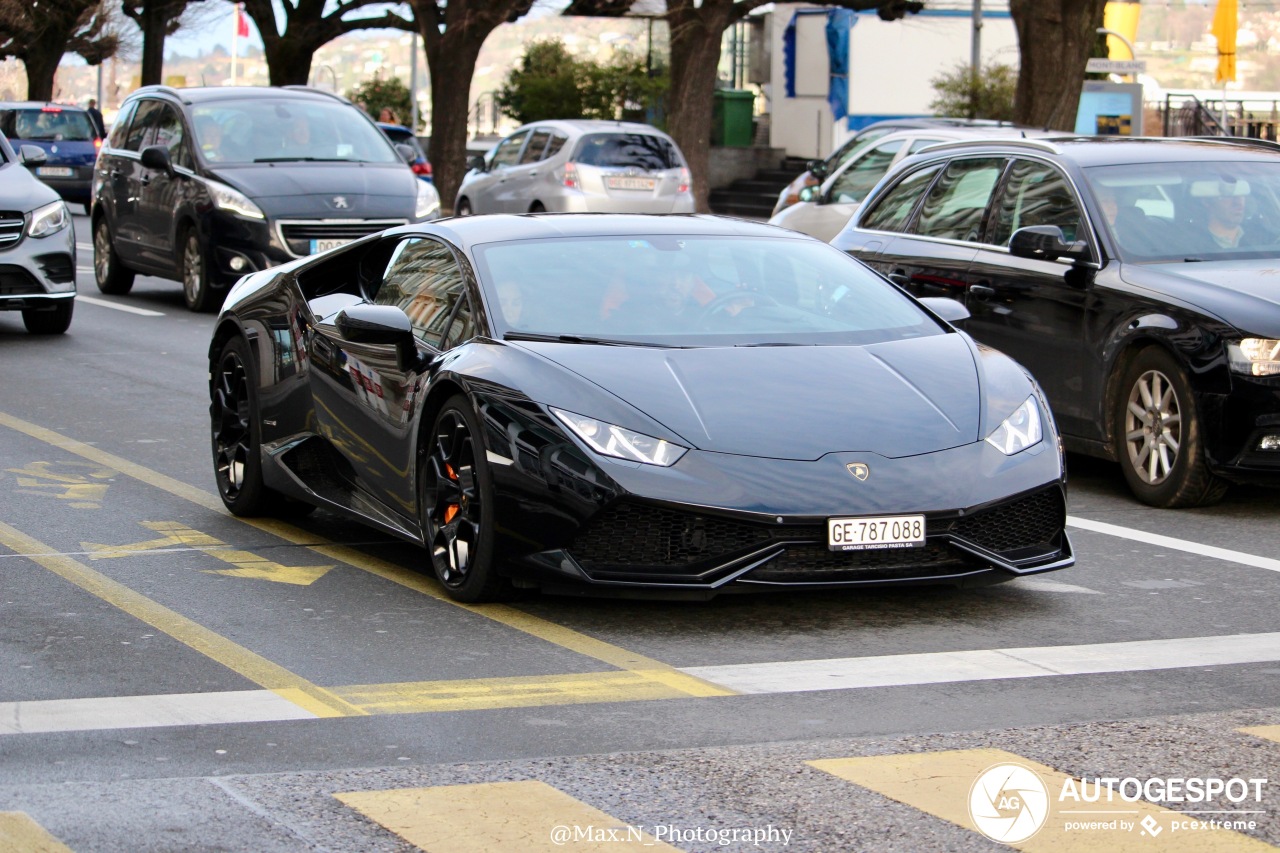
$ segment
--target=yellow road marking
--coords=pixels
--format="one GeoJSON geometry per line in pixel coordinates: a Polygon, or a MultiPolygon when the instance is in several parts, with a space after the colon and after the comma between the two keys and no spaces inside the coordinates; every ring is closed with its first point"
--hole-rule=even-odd
{"type": "Polygon", "coordinates": [[[427,853],[484,853],[495,850],[517,850],[532,853],[571,850],[575,853],[618,853],[622,851],[664,851],[678,853],[676,849],[541,781],[519,781],[380,791],[339,793],[334,797],[427,853]]]}
{"type": "MultiPolygon", "coordinates": [[[[699,697],[736,695],[736,692],[683,673],[671,666],[505,605],[468,605],[455,601],[444,594],[434,580],[386,561],[366,555],[353,548],[335,544],[279,520],[241,518],[237,520],[296,545],[303,546],[327,559],[336,560],[451,605],[471,612],[574,652],[661,682],[689,696],[699,697]]],[[[85,459],[112,468],[140,482],[220,513],[226,512],[222,502],[217,496],[122,458],[0,411],[0,426],[4,426],[85,459]]]]}
{"type": "Polygon", "coordinates": [[[33,494],[68,501],[73,508],[99,509],[109,484],[93,483],[90,478],[101,480],[113,478],[117,472],[105,467],[75,462],[56,466],[48,462],[34,462],[23,468],[11,468],[6,470],[16,475],[19,494],[33,494]],[[56,468],[90,468],[88,472],[60,473],[56,468]]]}
{"type": "Polygon", "coordinates": [[[320,717],[363,716],[366,712],[324,689],[191,620],[68,557],[52,553],[54,549],[0,521],[0,544],[18,554],[24,554],[31,560],[102,600],[163,632],[196,651],[214,660],[262,687],[269,689],[320,717]]]}
{"type": "MultiPolygon", "coordinates": [[[[1049,810],[1042,829],[1030,838],[1007,846],[1032,853],[1055,850],[1059,853],[1095,853],[1100,849],[1140,849],[1146,853],[1225,853],[1229,851],[1275,851],[1272,846],[1243,834],[1219,829],[1173,830],[1171,820],[1207,819],[1207,815],[1183,815],[1142,800],[1127,802],[1116,795],[1115,802],[1079,803],[1072,799],[1058,801],[1068,775],[1009,752],[992,748],[809,761],[810,766],[975,832],[979,831],[969,813],[969,794],[980,774],[998,764],[1016,764],[1036,772],[1047,787],[1049,810]],[[1068,822],[1089,821],[1107,822],[1118,819],[1126,820],[1133,829],[1067,829],[1068,822]],[[1141,822],[1150,816],[1156,828],[1145,830],[1141,822]]],[[[1230,814],[1211,817],[1231,818],[1230,814]]]]}
{"type": "Polygon", "coordinates": [[[0,812],[0,850],[11,851],[15,853],[73,853],[70,849],[23,812],[0,812]]]}
{"type": "Polygon", "coordinates": [[[1280,743],[1280,725],[1274,725],[1270,726],[1263,726],[1242,728],[1237,731],[1273,741],[1280,743]]]}
{"type": "Polygon", "coordinates": [[[93,560],[133,556],[178,545],[188,546],[204,550],[208,555],[238,567],[231,570],[207,570],[211,574],[265,580],[303,586],[310,585],[336,567],[331,565],[311,566],[285,566],[245,551],[232,549],[220,540],[175,522],[140,522],[141,526],[166,535],[159,538],[127,545],[116,546],[82,542],[81,546],[93,560]]]}

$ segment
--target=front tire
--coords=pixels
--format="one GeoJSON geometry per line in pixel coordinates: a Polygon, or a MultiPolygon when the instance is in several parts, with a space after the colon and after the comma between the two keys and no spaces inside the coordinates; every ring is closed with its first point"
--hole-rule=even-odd
{"type": "Polygon", "coordinates": [[[57,303],[53,310],[29,309],[23,309],[22,314],[23,322],[29,333],[39,335],[52,335],[65,333],[71,324],[75,302],[70,298],[57,303]]]}
{"type": "Polygon", "coordinates": [[[94,225],[93,232],[95,282],[100,292],[110,295],[124,295],[130,291],[134,282],[135,273],[124,266],[115,250],[106,216],[102,215],[94,225]]]}
{"type": "Polygon", "coordinates": [[[460,199],[455,210],[455,215],[460,217],[472,215],[473,211],[470,201],[466,197],[460,199]]]}
{"type": "Polygon", "coordinates": [[[1203,506],[1215,503],[1225,494],[1228,484],[1209,471],[1205,458],[1202,430],[1190,385],[1182,369],[1168,352],[1156,345],[1141,351],[1124,370],[1115,403],[1114,431],[1115,451],[1130,489],[1143,503],[1162,508],[1203,506]]]}
{"type": "Polygon", "coordinates": [[[184,234],[182,241],[181,271],[184,297],[187,307],[192,311],[204,313],[213,311],[220,307],[221,301],[210,282],[208,272],[208,265],[196,228],[188,228],[184,234]]]}
{"type": "Polygon", "coordinates": [[[510,597],[513,591],[510,582],[495,572],[494,491],[478,420],[466,398],[460,395],[448,399],[438,414],[420,449],[419,506],[425,541],[436,576],[452,599],[470,603],[499,600],[510,597]]]}

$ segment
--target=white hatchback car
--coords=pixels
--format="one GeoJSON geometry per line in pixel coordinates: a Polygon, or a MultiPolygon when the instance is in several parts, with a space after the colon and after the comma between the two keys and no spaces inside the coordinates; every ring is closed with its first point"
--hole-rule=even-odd
{"type": "Polygon", "coordinates": [[[687,163],[671,137],[651,126],[637,123],[584,120],[548,120],[521,126],[486,155],[473,157],[455,199],[454,211],[458,215],[490,213],[565,212],[647,213],[660,214],[695,212],[687,163]]]}

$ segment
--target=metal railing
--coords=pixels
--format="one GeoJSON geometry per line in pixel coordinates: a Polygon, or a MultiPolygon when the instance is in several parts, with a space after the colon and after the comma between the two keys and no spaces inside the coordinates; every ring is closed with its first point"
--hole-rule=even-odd
{"type": "Polygon", "coordinates": [[[494,91],[488,91],[481,94],[472,105],[469,118],[473,131],[473,138],[485,135],[495,136],[498,132],[498,127],[501,116],[497,100],[498,93],[494,91]]]}
{"type": "Polygon", "coordinates": [[[1243,137],[1276,141],[1280,138],[1280,101],[1201,99],[1195,95],[1187,93],[1167,93],[1162,103],[1157,103],[1156,108],[1162,113],[1163,136],[1222,136],[1243,137]]]}

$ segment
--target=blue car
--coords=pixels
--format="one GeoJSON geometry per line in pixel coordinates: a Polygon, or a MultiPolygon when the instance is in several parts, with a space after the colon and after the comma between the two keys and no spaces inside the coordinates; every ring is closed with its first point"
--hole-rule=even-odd
{"type": "Polygon", "coordinates": [[[86,110],[77,106],[40,102],[0,102],[0,129],[16,148],[28,144],[41,148],[46,154],[45,162],[33,169],[37,177],[59,193],[63,200],[83,204],[87,213],[91,200],[91,189],[94,166],[102,141],[94,124],[86,110]]]}
{"type": "Polygon", "coordinates": [[[396,124],[381,122],[376,122],[379,129],[396,145],[406,145],[413,149],[414,153],[413,159],[408,161],[411,169],[422,181],[432,182],[432,168],[418,139],[409,128],[396,124]]]}

